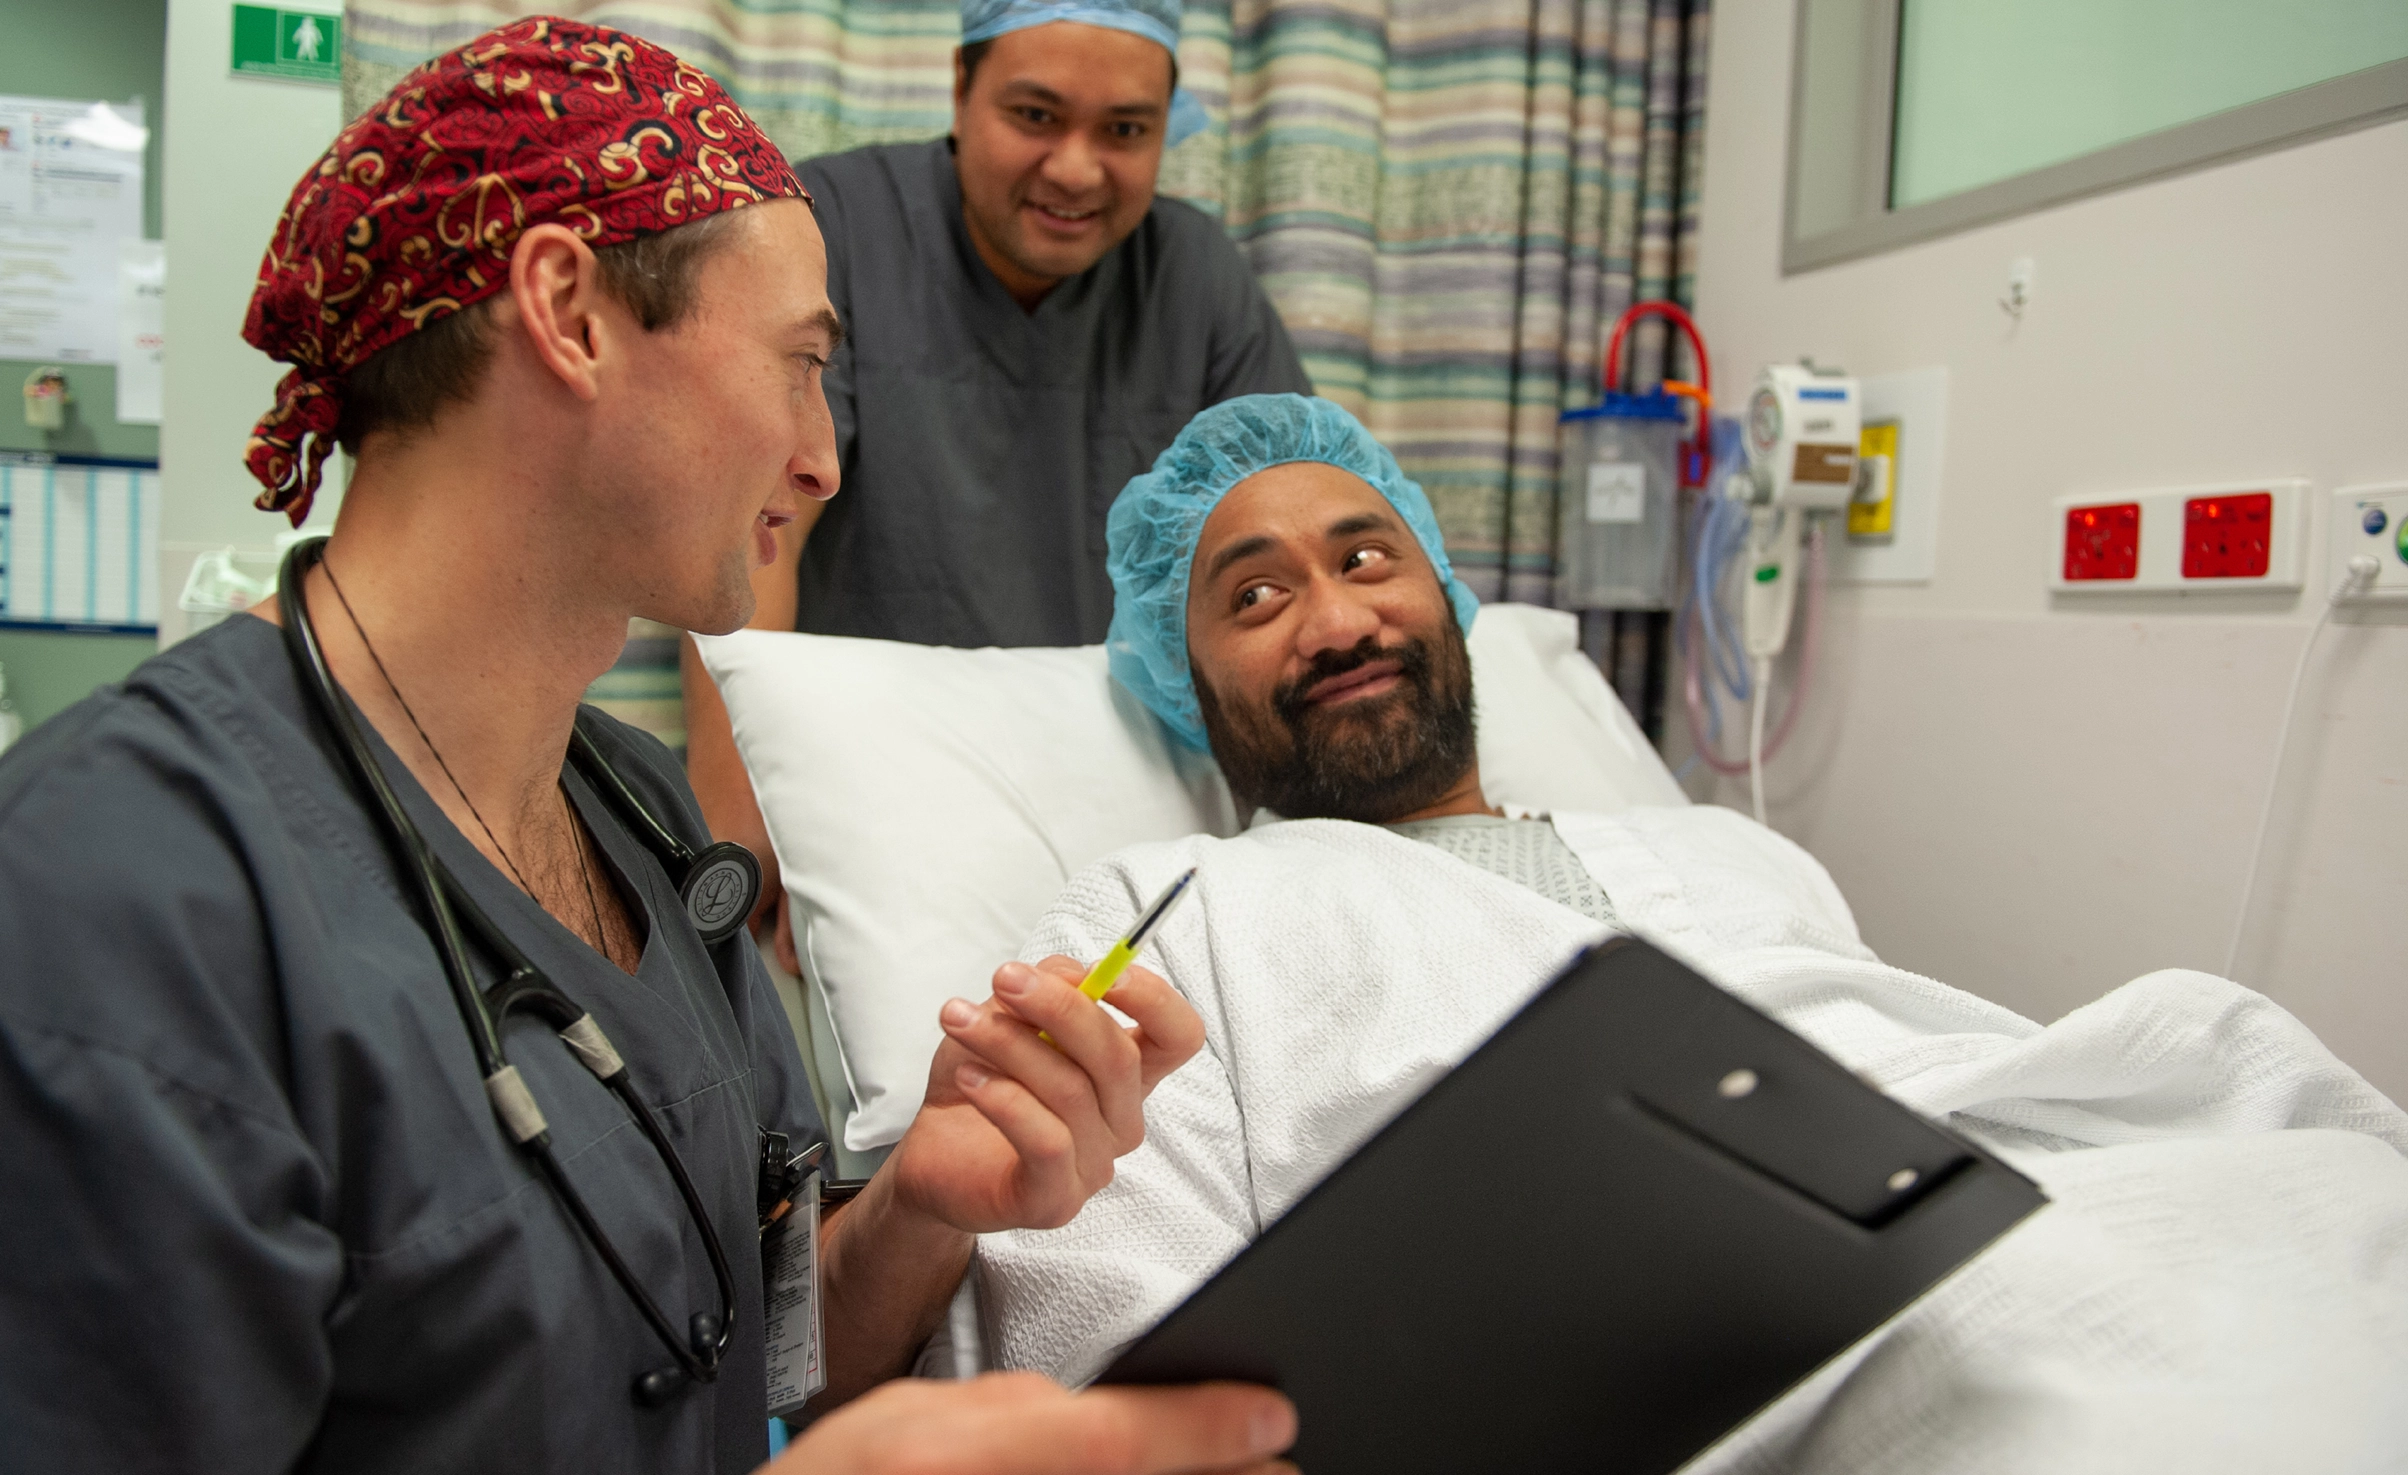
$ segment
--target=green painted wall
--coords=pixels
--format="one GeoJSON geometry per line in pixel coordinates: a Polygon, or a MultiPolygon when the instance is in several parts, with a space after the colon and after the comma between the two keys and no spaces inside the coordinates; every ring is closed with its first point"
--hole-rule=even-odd
{"type": "MultiPolygon", "coordinates": [[[[161,194],[162,190],[166,0],[0,0],[0,94],[141,102],[150,136],[145,156],[145,235],[162,239],[161,194]]],[[[158,455],[158,427],[118,424],[115,419],[115,369],[107,365],[66,366],[71,402],[67,427],[59,433],[40,432],[25,425],[18,389],[36,363],[0,359],[0,448],[153,460],[158,455]]]]}
{"type": "MultiPolygon", "coordinates": [[[[145,160],[145,235],[161,239],[166,0],[0,0],[0,94],[141,102],[150,137],[145,160]]],[[[0,629],[0,665],[10,702],[30,727],[104,684],[118,680],[156,650],[152,637],[0,629]]],[[[159,427],[118,424],[115,419],[115,369],[107,365],[66,366],[72,400],[65,430],[47,434],[25,425],[18,388],[37,364],[0,359],[0,448],[148,460],[158,458],[159,427]]]]}
{"type": "Polygon", "coordinates": [[[0,673],[4,673],[7,698],[29,728],[82,699],[98,686],[119,680],[156,652],[155,640],[148,636],[0,629],[0,673]]]}

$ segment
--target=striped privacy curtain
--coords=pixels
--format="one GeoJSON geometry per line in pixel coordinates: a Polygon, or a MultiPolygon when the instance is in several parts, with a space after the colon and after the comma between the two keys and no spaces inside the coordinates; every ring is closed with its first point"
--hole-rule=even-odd
{"type": "MultiPolygon", "coordinates": [[[[1549,600],[1555,535],[1557,414],[1595,401],[1601,346],[1615,316],[1634,299],[1691,300],[1710,0],[1188,0],[1180,58],[1183,80],[1206,105],[1214,125],[1166,158],[1161,189],[1219,216],[1262,276],[1320,392],[1354,410],[1431,494],[1458,568],[1481,596],[1549,600]]],[[[644,35],[707,67],[796,158],[876,142],[932,137],[947,131],[958,0],[348,0],[344,33],[346,106],[356,113],[420,60],[515,15],[561,11],[644,35]]],[[[1642,384],[1659,376],[1661,325],[1643,330],[1631,367],[1642,384]]]]}

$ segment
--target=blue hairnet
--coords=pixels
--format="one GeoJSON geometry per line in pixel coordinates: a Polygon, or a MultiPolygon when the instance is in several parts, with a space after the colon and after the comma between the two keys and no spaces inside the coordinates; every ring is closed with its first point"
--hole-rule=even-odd
{"type": "Polygon", "coordinates": [[[1479,602],[1454,576],[1431,505],[1421,487],[1404,475],[1393,457],[1353,416],[1329,400],[1292,394],[1257,394],[1224,401],[1197,414],[1146,473],[1133,478],[1118,495],[1109,513],[1107,569],[1116,595],[1107,642],[1110,673],[1153,711],[1185,746],[1201,751],[1208,747],[1188,657],[1187,608],[1192,566],[1205,522],[1223,497],[1241,481],[1272,466],[1312,461],[1344,469],[1363,479],[1396,509],[1432,563],[1461,628],[1469,633],[1479,602]]]}
{"type": "MultiPolygon", "coordinates": [[[[1182,18],[1182,0],[961,0],[962,45],[978,44],[1017,30],[1064,21],[1124,31],[1156,41],[1176,57],[1182,18]]],[[[1175,88],[1165,126],[1165,148],[1175,146],[1209,126],[1209,118],[1201,103],[1184,88],[1175,88]]]]}

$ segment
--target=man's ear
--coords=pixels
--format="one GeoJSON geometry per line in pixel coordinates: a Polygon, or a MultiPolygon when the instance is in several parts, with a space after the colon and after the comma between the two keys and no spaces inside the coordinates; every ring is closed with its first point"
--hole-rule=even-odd
{"type": "Polygon", "coordinates": [[[573,396],[590,402],[598,397],[600,388],[599,362],[607,333],[599,265],[590,246],[564,226],[547,222],[528,229],[514,246],[510,266],[510,299],[517,321],[513,326],[541,362],[573,396]]]}
{"type": "Polygon", "coordinates": [[[953,98],[956,114],[955,131],[958,135],[960,113],[967,100],[970,79],[961,48],[957,46],[953,55],[953,71],[954,75],[953,98]]]}

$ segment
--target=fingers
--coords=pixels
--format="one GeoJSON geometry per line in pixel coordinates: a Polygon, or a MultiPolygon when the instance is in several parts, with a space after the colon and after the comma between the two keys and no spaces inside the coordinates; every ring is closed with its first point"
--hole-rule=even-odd
{"type": "Polygon", "coordinates": [[[993,1072],[984,1062],[973,1060],[962,1063],[954,1073],[955,1088],[1003,1138],[1018,1161],[1008,1223],[1015,1227],[1049,1230],[1070,1222],[1090,1193],[1081,1179],[1077,1139],[1063,1120],[1017,1080],[993,1072]]]}
{"type": "Polygon", "coordinates": [[[1071,1467],[1079,1471],[1135,1475],[1172,1475],[1176,1472],[1216,1472],[1256,1466],[1287,1449],[1296,1437],[1296,1413],[1288,1400],[1272,1390],[1231,1382],[1178,1388],[1098,1388],[1078,1395],[1069,1405],[1077,1422],[1068,1432],[1067,1448],[1088,1461],[1071,1467]]]}
{"type": "Polygon", "coordinates": [[[820,1419],[772,1469],[778,1475],[1126,1475],[1294,1475],[1293,1467],[1271,1458],[1293,1443],[1294,1409],[1270,1390],[1233,1384],[1157,1389],[1107,1389],[1071,1394],[1035,1374],[990,1374],[959,1384],[898,1379],[820,1419]]]}
{"type": "Polygon", "coordinates": [[[1131,966],[1104,1000],[1136,1023],[1141,1088],[1147,1091],[1194,1056],[1206,1040],[1202,1018],[1188,1001],[1157,974],[1140,966],[1131,966]]]}
{"type": "Polygon", "coordinates": [[[995,973],[995,1002],[958,1028],[951,1014],[944,1018],[947,1034],[1023,1083],[1079,1133],[1100,1132],[1114,1153],[1132,1150],[1143,1139],[1141,1052],[1135,1037],[1116,1023],[1101,1006],[1080,994],[1075,986],[1078,966],[1065,960],[1050,960],[1039,968],[1007,963],[995,973]]]}

